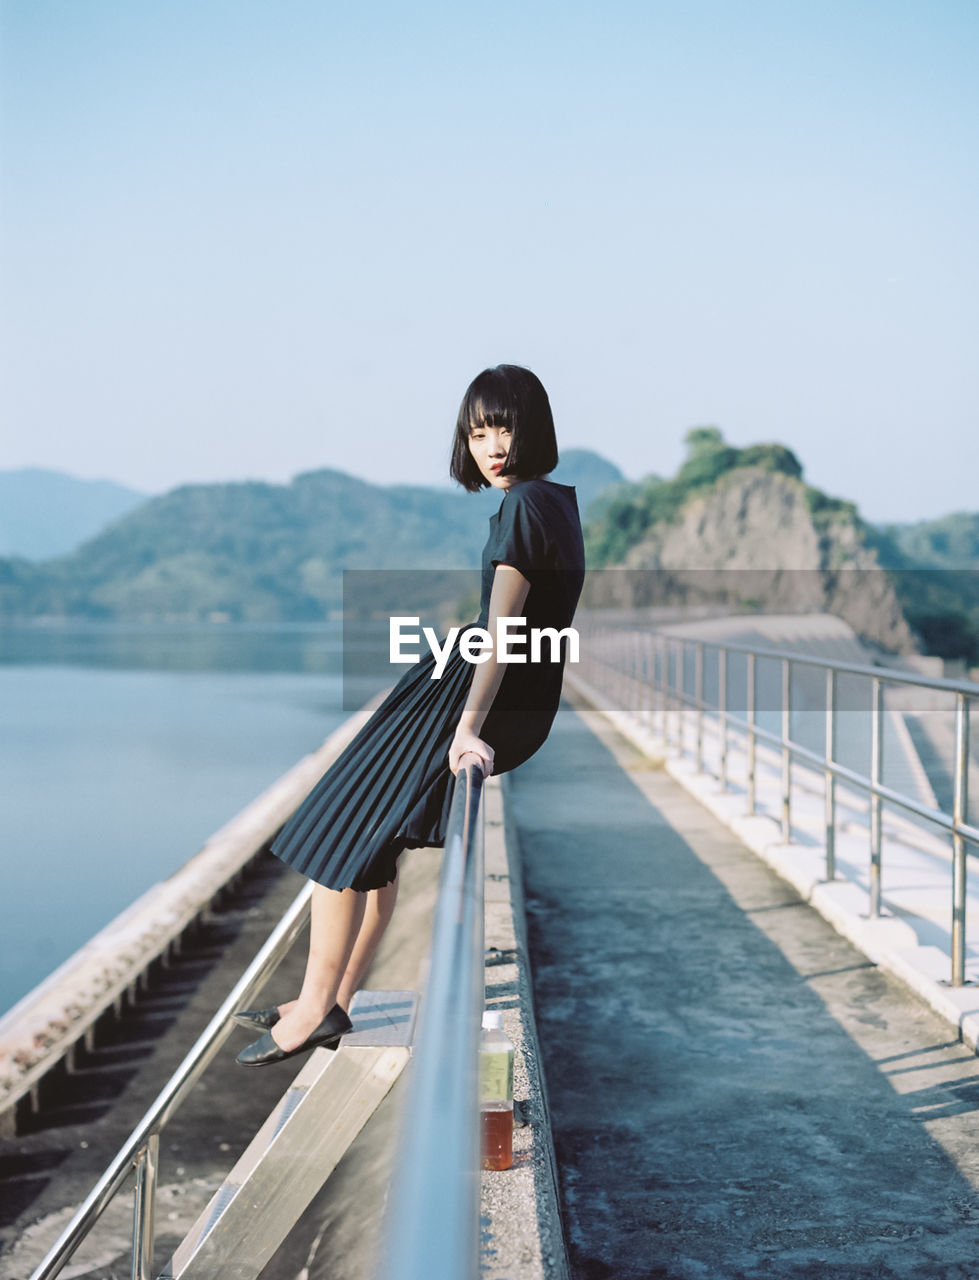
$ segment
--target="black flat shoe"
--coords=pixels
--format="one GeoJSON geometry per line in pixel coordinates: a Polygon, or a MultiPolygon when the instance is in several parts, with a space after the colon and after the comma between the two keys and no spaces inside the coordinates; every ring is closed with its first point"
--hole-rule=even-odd
{"type": "Polygon", "coordinates": [[[335,1004],[320,1024],[301,1045],[291,1050],[284,1050],[274,1040],[269,1029],[260,1038],[242,1050],[237,1057],[237,1062],[246,1066],[257,1066],[282,1061],[317,1047],[335,1049],[341,1037],[352,1029],[352,1023],[343,1009],[335,1004]]]}
{"type": "Polygon", "coordinates": [[[263,1032],[271,1029],[280,1019],[280,1014],[277,1006],[271,1008],[259,1010],[237,1011],[232,1016],[234,1021],[240,1025],[254,1031],[263,1032]]]}

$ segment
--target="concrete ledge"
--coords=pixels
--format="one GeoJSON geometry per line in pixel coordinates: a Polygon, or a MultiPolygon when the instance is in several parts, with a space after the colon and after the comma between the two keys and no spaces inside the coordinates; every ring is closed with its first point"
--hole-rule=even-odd
{"type": "Polygon", "coordinates": [[[0,1115],[15,1105],[92,1028],[99,1017],[131,989],[151,963],[160,958],[231,880],[260,852],[373,711],[376,699],[340,726],[318,750],[306,756],[215,833],[202,849],[171,877],[153,886],[0,1018],[0,1115]]]}
{"type": "Polygon", "coordinates": [[[508,1171],[483,1171],[481,1179],[481,1276],[486,1280],[567,1280],[569,1273],[559,1206],[555,1157],[535,1019],[528,956],[521,862],[515,828],[506,811],[507,778],[489,780],[485,788],[486,822],[485,944],[487,949],[486,1008],[501,1010],[505,1031],[515,1046],[514,1092],[530,1120],[525,1127],[514,1129],[514,1164],[508,1171]]]}
{"type": "Polygon", "coordinates": [[[719,779],[707,773],[697,773],[692,759],[666,753],[663,742],[629,712],[607,709],[598,690],[576,676],[565,676],[567,685],[649,758],[657,763],[787,882],[841,934],[878,965],[896,977],[951,1024],[962,1041],[979,1054],[979,987],[970,983],[958,988],[949,985],[950,959],[948,952],[920,937],[910,918],[885,910],[879,919],[869,918],[869,894],[862,885],[840,876],[830,882],[825,879],[825,847],[819,843],[784,843],[778,822],[766,815],[745,816],[743,797],[721,789],[719,779]]]}

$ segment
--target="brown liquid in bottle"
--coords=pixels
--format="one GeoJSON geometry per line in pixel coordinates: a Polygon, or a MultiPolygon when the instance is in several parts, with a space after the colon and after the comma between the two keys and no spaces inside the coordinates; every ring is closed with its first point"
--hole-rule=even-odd
{"type": "Polygon", "coordinates": [[[513,1160],[513,1103],[506,1105],[501,1104],[498,1108],[482,1108],[481,1113],[482,1147],[482,1168],[490,1170],[503,1170],[511,1167],[513,1160]]]}

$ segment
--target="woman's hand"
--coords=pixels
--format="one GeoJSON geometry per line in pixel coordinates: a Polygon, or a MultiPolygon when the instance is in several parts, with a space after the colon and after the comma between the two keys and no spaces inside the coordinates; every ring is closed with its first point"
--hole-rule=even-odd
{"type": "Polygon", "coordinates": [[[452,773],[458,774],[462,757],[469,752],[478,756],[482,762],[484,776],[489,776],[493,773],[494,753],[493,748],[474,733],[460,726],[456,731],[454,738],[449,750],[449,766],[452,773]]]}

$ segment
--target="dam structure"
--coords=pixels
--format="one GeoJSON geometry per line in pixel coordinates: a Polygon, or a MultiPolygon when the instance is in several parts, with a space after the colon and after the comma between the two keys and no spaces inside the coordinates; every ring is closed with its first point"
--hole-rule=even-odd
{"type": "Polygon", "coordinates": [[[473,768],[460,777],[447,849],[406,853],[400,902],[341,1046],[258,1073],[236,1069],[229,1012],[245,1003],[269,1004],[297,988],[304,959],[304,880],[266,854],[273,834],[369,711],[367,707],[225,829],[178,876],[156,889],[0,1022],[0,1084],[4,1090],[0,1280],[263,1276],[280,1280],[416,1275],[644,1280],[649,1277],[971,1277],[979,1202],[979,903],[968,787],[977,767],[970,722],[979,686],[883,665],[841,623],[820,617],[706,620],[679,626],[598,613],[581,619],[582,661],[566,675],[566,698],[545,748],[511,775],[484,781],[473,768]],[[482,1006],[499,1010],[516,1049],[514,1167],[479,1173],[474,1098],[475,1031],[482,1006]]]}

